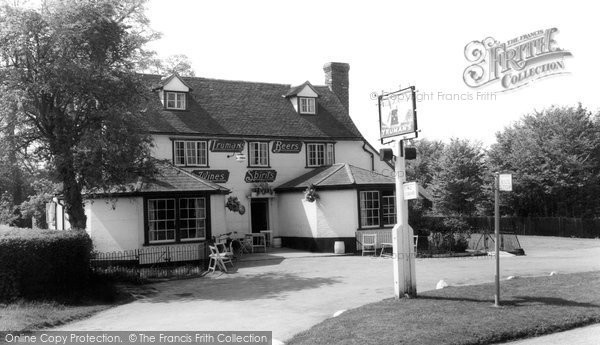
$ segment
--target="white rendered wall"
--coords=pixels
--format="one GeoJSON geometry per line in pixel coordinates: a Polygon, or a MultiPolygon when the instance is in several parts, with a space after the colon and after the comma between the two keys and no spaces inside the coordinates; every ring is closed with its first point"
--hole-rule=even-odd
{"type": "Polygon", "coordinates": [[[319,238],[351,237],[355,237],[355,232],[358,227],[358,210],[356,190],[352,189],[350,190],[322,191],[318,192],[319,198],[316,202],[317,234],[319,238]]]}
{"type": "Polygon", "coordinates": [[[279,200],[279,232],[278,236],[287,237],[317,237],[317,212],[316,203],[311,203],[304,200],[304,194],[301,192],[295,192],[291,193],[283,193],[278,196],[279,200]]]}
{"type": "Polygon", "coordinates": [[[106,199],[96,199],[92,201],[86,201],[85,208],[87,219],[87,223],[86,230],[92,239],[94,245],[94,249],[101,252],[120,251],[141,248],[144,242],[144,237],[143,202],[143,198],[139,197],[133,197],[129,198],[119,198],[115,201],[106,199]]]}

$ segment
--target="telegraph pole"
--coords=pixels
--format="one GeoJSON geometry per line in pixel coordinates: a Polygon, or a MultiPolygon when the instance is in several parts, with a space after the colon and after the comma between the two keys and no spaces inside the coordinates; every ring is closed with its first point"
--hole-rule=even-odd
{"type": "Polygon", "coordinates": [[[395,174],[397,221],[396,225],[392,228],[393,255],[394,285],[394,293],[396,299],[406,296],[411,297],[416,297],[417,293],[416,286],[415,261],[413,230],[408,223],[408,203],[404,198],[404,183],[406,179],[405,172],[405,163],[403,138],[398,141],[398,153],[396,157],[395,168],[395,174]]]}

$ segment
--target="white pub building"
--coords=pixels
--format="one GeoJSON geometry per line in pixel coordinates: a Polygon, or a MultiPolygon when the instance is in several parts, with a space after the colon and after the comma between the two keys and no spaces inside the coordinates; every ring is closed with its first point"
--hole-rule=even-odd
{"type": "MultiPolygon", "coordinates": [[[[395,223],[393,168],[379,159],[379,154],[363,137],[349,116],[349,65],[344,63],[328,63],[324,65],[325,85],[319,86],[306,82],[298,86],[189,77],[148,75],[144,76],[156,92],[156,102],[162,102],[162,110],[149,115],[154,145],[153,154],[156,159],[159,173],[151,179],[140,179],[129,191],[114,195],[111,199],[98,197],[86,200],[87,229],[98,252],[120,251],[151,246],[172,246],[209,240],[213,236],[236,231],[238,237],[268,229],[286,247],[328,252],[333,252],[335,241],[344,241],[346,252],[356,249],[356,233],[365,230],[390,229],[395,223]]],[[[68,221],[59,201],[53,207],[49,222],[55,229],[69,229],[68,221]]]]}

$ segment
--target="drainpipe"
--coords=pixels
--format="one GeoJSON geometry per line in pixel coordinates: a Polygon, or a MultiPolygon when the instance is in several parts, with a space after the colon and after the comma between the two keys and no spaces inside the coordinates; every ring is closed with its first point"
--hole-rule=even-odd
{"type": "Polygon", "coordinates": [[[374,163],[374,155],[371,151],[366,149],[365,147],[367,144],[368,143],[364,140],[363,139],[363,144],[362,149],[366,152],[371,156],[371,171],[373,171],[375,170],[374,163]]]}

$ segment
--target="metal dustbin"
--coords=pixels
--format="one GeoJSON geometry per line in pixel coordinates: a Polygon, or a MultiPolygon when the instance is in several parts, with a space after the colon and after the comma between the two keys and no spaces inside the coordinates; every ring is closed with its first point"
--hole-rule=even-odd
{"type": "Polygon", "coordinates": [[[281,237],[274,237],[273,240],[272,246],[275,248],[281,248],[282,246],[282,241],[281,237]]]}
{"type": "Polygon", "coordinates": [[[344,241],[335,241],[334,246],[334,253],[337,254],[345,254],[345,245],[344,241]]]}

